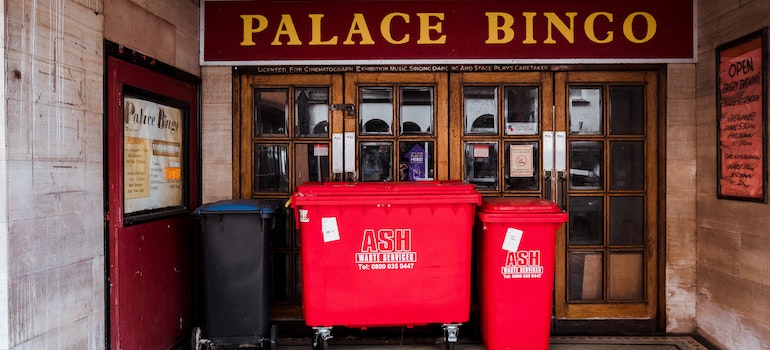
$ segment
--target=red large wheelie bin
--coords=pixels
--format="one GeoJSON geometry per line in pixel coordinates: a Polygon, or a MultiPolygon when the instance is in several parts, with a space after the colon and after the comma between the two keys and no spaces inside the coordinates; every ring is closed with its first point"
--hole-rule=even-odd
{"type": "Polygon", "coordinates": [[[542,199],[514,198],[485,198],[478,211],[481,228],[478,261],[480,327],[483,341],[488,350],[522,349],[533,350],[546,350],[549,346],[553,296],[556,232],[569,218],[554,202],[542,199]]]}
{"type": "Polygon", "coordinates": [[[457,182],[428,181],[395,183],[306,183],[298,187],[291,200],[300,234],[301,264],[305,323],[315,329],[314,348],[325,349],[333,326],[365,328],[383,326],[418,326],[443,323],[448,349],[456,343],[459,324],[468,321],[470,310],[470,278],[472,229],[477,205],[481,203],[481,197],[473,185],[457,182]]]}

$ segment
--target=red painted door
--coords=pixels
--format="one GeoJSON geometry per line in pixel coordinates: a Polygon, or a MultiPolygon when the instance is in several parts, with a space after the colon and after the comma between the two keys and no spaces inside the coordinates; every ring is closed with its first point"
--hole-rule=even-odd
{"type": "Polygon", "coordinates": [[[153,69],[149,69],[111,55],[107,60],[106,168],[108,205],[109,337],[112,349],[164,349],[177,348],[189,339],[192,323],[192,212],[198,203],[197,152],[198,78],[181,75],[184,79],[153,69]]]}

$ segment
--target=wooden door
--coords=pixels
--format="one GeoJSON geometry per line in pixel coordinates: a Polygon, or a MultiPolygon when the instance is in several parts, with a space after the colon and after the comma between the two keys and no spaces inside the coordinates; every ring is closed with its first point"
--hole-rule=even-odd
{"type": "MultiPolygon", "coordinates": [[[[483,196],[540,197],[553,199],[569,212],[570,221],[558,232],[554,311],[555,330],[568,329],[571,321],[602,320],[642,320],[654,323],[657,317],[658,273],[657,266],[658,206],[657,72],[537,72],[505,73],[475,72],[471,73],[350,73],[335,75],[241,75],[237,81],[238,107],[237,178],[235,191],[242,197],[287,198],[297,184],[316,180],[379,181],[460,180],[475,184],[483,196]]],[[[272,238],[271,253],[273,268],[273,318],[301,320],[298,242],[291,215],[286,215],[284,236],[272,238]]],[[[579,322],[577,331],[590,331],[592,327],[579,322]]]]}
{"type": "Polygon", "coordinates": [[[345,170],[354,172],[353,181],[407,181],[444,180],[449,178],[448,159],[448,127],[447,102],[448,94],[446,73],[361,73],[345,75],[345,103],[355,107],[356,114],[345,116],[345,131],[348,137],[355,137],[355,150],[346,149],[350,156],[355,155],[355,162],[345,170]]]}
{"type": "MultiPolygon", "coordinates": [[[[343,90],[342,75],[333,74],[303,75],[262,75],[244,74],[237,77],[235,86],[236,102],[235,135],[234,165],[235,171],[234,192],[238,198],[263,198],[288,199],[296,186],[308,181],[327,181],[331,180],[332,136],[343,132],[343,90]]],[[[299,240],[290,207],[278,214],[276,227],[270,230],[269,249],[271,270],[270,274],[271,318],[279,320],[302,320],[299,240]]]]}
{"type": "MultiPolygon", "coordinates": [[[[243,198],[288,198],[297,186],[307,181],[414,181],[448,179],[448,116],[446,103],[448,94],[446,74],[420,73],[393,74],[351,73],[347,74],[279,75],[244,74],[237,77],[235,91],[238,97],[236,124],[236,181],[234,193],[243,198]]],[[[290,207],[286,214],[270,237],[271,279],[271,318],[281,320],[302,320],[299,242],[290,207]]]]}
{"type": "Polygon", "coordinates": [[[192,212],[198,203],[197,162],[197,111],[198,81],[192,76],[182,81],[110,55],[107,60],[106,171],[108,205],[107,214],[109,265],[109,339],[112,349],[167,349],[179,347],[189,340],[192,327],[193,267],[191,254],[193,246],[192,212]]]}
{"type": "Polygon", "coordinates": [[[555,294],[555,330],[572,331],[572,326],[591,323],[569,321],[612,320],[610,331],[655,331],[658,308],[658,146],[658,101],[657,72],[567,72],[555,74],[555,108],[557,117],[566,121],[558,130],[566,133],[566,172],[563,183],[564,204],[570,215],[566,232],[558,237],[555,294]]]}
{"type": "Polygon", "coordinates": [[[654,329],[657,316],[658,274],[658,206],[657,72],[543,72],[539,73],[472,73],[452,74],[450,82],[450,177],[476,184],[478,190],[486,196],[551,198],[569,212],[569,222],[557,232],[558,238],[554,303],[554,331],[588,332],[593,330],[597,320],[612,320],[611,327],[636,331],[654,329]],[[617,320],[635,320],[629,324],[617,320]]]}

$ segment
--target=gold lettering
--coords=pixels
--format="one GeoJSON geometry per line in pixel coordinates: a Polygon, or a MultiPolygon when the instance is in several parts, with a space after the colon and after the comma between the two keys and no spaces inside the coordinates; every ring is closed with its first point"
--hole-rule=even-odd
{"type": "Polygon", "coordinates": [[[243,39],[240,45],[243,46],[253,46],[257,44],[253,40],[253,35],[262,31],[267,28],[268,22],[267,17],[260,15],[240,15],[243,22],[243,39]],[[257,25],[254,29],[254,22],[256,19],[257,25]]]}
{"type": "Polygon", "coordinates": [[[612,30],[608,30],[604,39],[598,39],[595,33],[595,21],[597,17],[602,16],[607,18],[609,23],[613,23],[613,14],[605,12],[596,12],[589,15],[586,19],[584,24],[584,28],[587,38],[593,42],[601,44],[612,42],[614,34],[612,30]]]}
{"type": "Polygon", "coordinates": [[[548,34],[547,39],[542,43],[549,44],[555,44],[556,42],[552,36],[552,29],[555,27],[569,43],[574,43],[574,19],[578,12],[568,12],[565,14],[569,17],[570,21],[569,27],[553,12],[545,12],[544,15],[548,20],[548,34]]]}
{"type": "Polygon", "coordinates": [[[534,38],[534,17],[538,14],[534,12],[523,12],[522,14],[524,15],[526,24],[525,39],[522,43],[525,44],[535,44],[538,42],[534,38]]]}
{"type": "Polygon", "coordinates": [[[353,45],[356,43],[352,40],[353,35],[357,34],[361,36],[360,45],[374,45],[375,43],[371,36],[366,22],[363,14],[359,13],[355,13],[347,37],[345,41],[343,41],[343,45],[353,45]]]}
{"type": "Polygon", "coordinates": [[[625,36],[630,42],[639,44],[647,42],[655,36],[657,28],[657,23],[653,16],[646,12],[636,12],[629,15],[625,20],[623,24],[623,31],[625,36]],[[636,16],[642,16],[645,20],[647,24],[647,32],[645,37],[641,39],[636,38],[633,32],[633,22],[636,16]]]}
{"type": "Polygon", "coordinates": [[[386,41],[391,44],[403,44],[409,42],[409,34],[405,34],[400,40],[395,40],[392,36],[391,28],[392,24],[393,17],[401,17],[406,24],[410,23],[410,19],[408,15],[404,13],[397,13],[391,13],[385,16],[381,22],[380,29],[383,36],[386,41]]]}
{"type": "Polygon", "coordinates": [[[485,43],[488,44],[504,44],[513,40],[514,34],[512,27],[514,23],[514,19],[512,15],[504,12],[485,12],[488,19],[488,37],[485,43]],[[503,22],[504,23],[500,24],[500,19],[502,18],[503,22]],[[499,35],[502,34],[502,37],[499,35]]]}
{"type": "Polygon", "coordinates": [[[417,15],[420,19],[420,37],[417,42],[419,44],[442,44],[446,43],[446,35],[440,35],[437,39],[433,40],[430,36],[430,32],[433,31],[440,34],[442,31],[442,22],[444,18],[444,13],[417,13],[417,15]],[[438,20],[435,25],[431,25],[430,22],[431,16],[437,18],[438,20]]]}
{"type": "Polygon", "coordinates": [[[338,41],[338,36],[332,36],[329,40],[323,41],[322,38],[322,28],[321,21],[324,16],[323,14],[309,14],[311,21],[311,30],[312,36],[309,45],[336,45],[338,41]]]}
{"type": "Polygon", "coordinates": [[[301,45],[302,43],[299,38],[296,28],[290,14],[281,14],[281,21],[278,26],[274,39],[271,43],[271,45],[278,46],[283,45],[279,38],[283,35],[288,36],[289,40],[286,44],[289,45],[301,45]]]}

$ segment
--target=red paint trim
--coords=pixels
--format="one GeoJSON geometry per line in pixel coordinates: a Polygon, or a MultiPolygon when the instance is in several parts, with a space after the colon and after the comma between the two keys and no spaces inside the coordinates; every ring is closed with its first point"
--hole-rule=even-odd
{"type": "Polygon", "coordinates": [[[197,204],[198,192],[197,164],[198,156],[198,86],[108,55],[107,60],[107,107],[106,138],[109,221],[108,236],[110,288],[109,303],[109,332],[111,349],[137,349],[142,348],[163,349],[171,347],[189,336],[192,323],[192,241],[191,212],[197,204]],[[128,226],[123,225],[123,120],[122,103],[124,86],[130,86],[187,103],[189,111],[185,128],[187,134],[187,162],[186,166],[188,191],[186,213],[128,226]]]}

